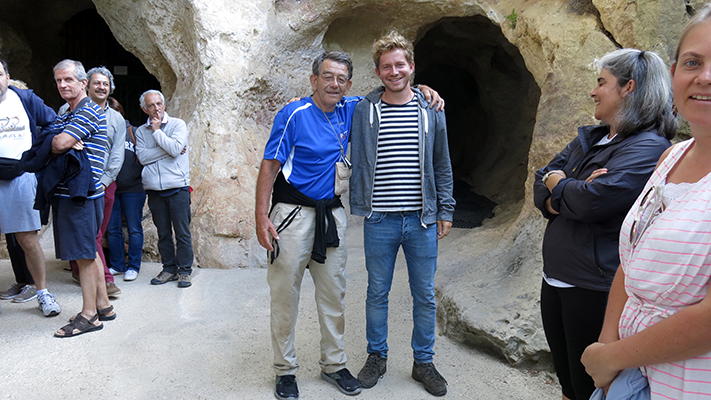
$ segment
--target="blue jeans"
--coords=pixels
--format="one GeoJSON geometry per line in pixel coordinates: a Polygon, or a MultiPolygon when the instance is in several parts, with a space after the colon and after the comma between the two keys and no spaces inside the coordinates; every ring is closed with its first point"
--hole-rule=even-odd
{"type": "Polygon", "coordinates": [[[131,193],[116,193],[112,212],[107,231],[108,243],[110,252],[108,261],[111,268],[121,272],[125,272],[129,269],[140,270],[144,237],[141,223],[142,213],[146,197],[146,192],[133,192],[131,193]],[[128,233],[128,265],[126,265],[126,256],[122,226],[122,221],[125,217],[128,233]]]}
{"type": "Polygon", "coordinates": [[[419,210],[409,212],[375,212],[364,220],[364,246],[368,283],[366,306],[366,335],[368,344],[367,353],[377,353],[387,358],[388,310],[388,296],[391,288],[396,257],[401,245],[407,262],[410,290],[413,300],[413,327],[411,343],[415,361],[419,363],[433,362],[436,321],[436,307],[434,287],[438,244],[436,223],[425,227],[421,226],[419,210]]]}

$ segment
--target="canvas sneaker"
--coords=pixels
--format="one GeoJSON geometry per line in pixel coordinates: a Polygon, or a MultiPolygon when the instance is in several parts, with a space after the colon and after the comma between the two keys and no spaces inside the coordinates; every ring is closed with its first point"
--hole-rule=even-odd
{"type": "Polygon", "coordinates": [[[123,274],[123,272],[116,270],[110,267],[109,270],[109,271],[111,274],[111,275],[115,276],[123,274]]]}
{"type": "Polygon", "coordinates": [[[133,269],[129,269],[124,273],[124,277],[123,280],[126,281],[132,281],[136,279],[138,275],[138,271],[137,271],[133,269]]]}
{"type": "Polygon", "coordinates": [[[12,302],[17,303],[24,303],[33,300],[37,297],[37,293],[35,287],[30,285],[25,285],[22,289],[20,293],[15,296],[12,300],[12,302]]]}
{"type": "Polygon", "coordinates": [[[43,313],[45,317],[50,317],[58,315],[61,311],[61,308],[57,302],[55,296],[48,292],[37,295],[38,305],[39,303],[39,308],[43,313]]]}
{"type": "Polygon", "coordinates": [[[15,297],[20,294],[23,288],[28,285],[18,283],[14,283],[16,284],[11,285],[7,290],[0,292],[0,300],[11,300],[15,297]]]}

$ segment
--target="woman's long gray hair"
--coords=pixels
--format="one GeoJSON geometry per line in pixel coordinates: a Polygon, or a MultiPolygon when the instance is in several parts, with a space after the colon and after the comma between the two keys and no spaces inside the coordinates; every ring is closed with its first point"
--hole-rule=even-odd
{"type": "Polygon", "coordinates": [[[659,135],[671,139],[675,136],[678,123],[673,111],[673,98],[669,71],[663,60],[654,52],[631,49],[620,49],[607,54],[597,61],[598,68],[607,70],[617,78],[617,82],[620,87],[624,86],[631,80],[635,80],[635,89],[624,98],[621,110],[618,115],[617,133],[623,136],[628,136],[633,133],[646,130],[656,130],[659,135]]]}

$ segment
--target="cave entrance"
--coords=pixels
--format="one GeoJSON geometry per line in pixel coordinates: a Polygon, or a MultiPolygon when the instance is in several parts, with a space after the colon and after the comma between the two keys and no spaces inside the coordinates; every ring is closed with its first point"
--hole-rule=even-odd
{"type": "Polygon", "coordinates": [[[518,49],[507,40],[499,27],[483,16],[444,18],[421,30],[415,45],[416,83],[424,83],[436,89],[446,101],[446,113],[449,145],[454,177],[454,194],[457,204],[454,219],[454,227],[469,228],[479,226],[484,219],[492,217],[496,205],[520,207],[524,198],[528,156],[540,93],[539,88],[528,70],[518,49]]]}
{"type": "Polygon", "coordinates": [[[156,78],[147,71],[139,59],[125,49],[117,42],[105,21],[99,15],[93,7],[75,15],[66,22],[63,27],[63,36],[66,41],[65,48],[66,58],[80,60],[87,69],[96,66],[104,65],[112,72],[117,89],[112,95],[122,104],[126,113],[125,117],[135,126],[145,123],[146,117],[140,108],[138,101],[141,94],[145,91],[150,89],[161,90],[160,85],[156,78]]]}
{"type": "Polygon", "coordinates": [[[117,42],[106,23],[98,13],[90,0],[78,0],[58,2],[54,0],[36,0],[29,2],[7,2],[0,17],[3,30],[0,34],[0,53],[8,62],[12,78],[22,80],[52,107],[58,109],[63,103],[57,92],[52,79],[52,67],[62,59],[69,58],[81,61],[87,70],[95,66],[105,65],[113,74],[117,89],[112,96],[121,102],[126,112],[126,117],[133,125],[145,123],[145,117],[138,104],[138,98],[143,91],[150,89],[160,89],[160,84],[145,68],[138,58],[126,50],[117,42]]]}

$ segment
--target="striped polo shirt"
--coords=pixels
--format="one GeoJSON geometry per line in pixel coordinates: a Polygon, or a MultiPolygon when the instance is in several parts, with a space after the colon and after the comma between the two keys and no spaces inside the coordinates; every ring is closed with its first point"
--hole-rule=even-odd
{"type": "Polygon", "coordinates": [[[419,146],[418,111],[417,99],[413,97],[408,103],[401,105],[392,105],[381,102],[380,121],[377,146],[377,158],[374,179],[372,207],[373,211],[384,212],[409,211],[422,209],[422,194],[419,146]]]}
{"type": "MultiPolygon", "coordinates": [[[[50,127],[51,131],[67,133],[79,141],[84,141],[84,147],[91,165],[93,182],[96,189],[95,193],[87,198],[92,199],[103,197],[104,193],[103,186],[100,181],[108,154],[109,144],[107,133],[107,127],[105,111],[88,97],[85,97],[77,106],[74,111],[69,111],[59,116],[50,127]]],[[[60,183],[55,192],[55,196],[62,197],[69,197],[69,192],[67,187],[60,183]]]]}

